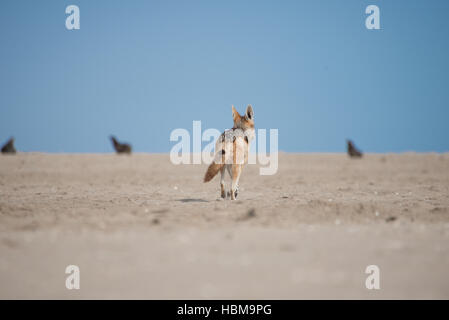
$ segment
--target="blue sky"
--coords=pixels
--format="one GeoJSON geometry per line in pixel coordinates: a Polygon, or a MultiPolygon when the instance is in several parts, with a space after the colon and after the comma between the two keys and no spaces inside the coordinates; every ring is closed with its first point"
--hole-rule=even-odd
{"type": "Polygon", "coordinates": [[[291,152],[344,152],[346,138],[352,138],[365,152],[449,151],[449,25],[448,21],[449,1],[400,0],[254,1],[243,0],[185,1],[92,1],[70,0],[41,1],[1,0],[0,5],[0,143],[12,135],[16,138],[16,147],[22,151],[65,152],[111,152],[112,148],[107,138],[111,134],[131,143],[137,152],[168,152],[175,143],[169,140],[170,132],[177,127],[192,130],[192,120],[201,120],[203,129],[214,128],[221,130],[232,126],[231,103],[241,111],[250,103],[254,107],[256,128],[279,128],[279,149],[291,152]],[[72,3],[80,7],[81,29],[69,31],[65,27],[65,8],[72,3]],[[371,4],[379,5],[381,30],[366,30],[365,25],[365,8],[371,4]]]}

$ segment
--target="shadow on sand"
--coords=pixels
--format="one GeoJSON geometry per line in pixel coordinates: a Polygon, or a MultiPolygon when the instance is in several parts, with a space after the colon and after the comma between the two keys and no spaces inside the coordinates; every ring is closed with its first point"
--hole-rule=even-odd
{"type": "Polygon", "coordinates": [[[176,200],[184,203],[193,202],[210,202],[208,201],[203,199],[189,198],[184,198],[186,199],[182,199],[176,200]]]}

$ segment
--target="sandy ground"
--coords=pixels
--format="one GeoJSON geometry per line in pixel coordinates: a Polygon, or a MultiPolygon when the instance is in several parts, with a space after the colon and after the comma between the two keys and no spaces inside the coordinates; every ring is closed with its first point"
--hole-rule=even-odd
{"type": "Polygon", "coordinates": [[[279,172],[272,176],[260,176],[257,164],[246,166],[242,175],[238,201],[220,200],[218,178],[207,184],[201,182],[207,165],[171,165],[168,155],[133,154],[133,156],[22,153],[14,156],[0,156],[0,298],[56,298],[69,299],[88,298],[187,299],[236,298],[289,299],[326,298],[386,299],[449,298],[449,154],[370,154],[360,160],[350,160],[343,154],[279,154],[279,172]],[[67,290],[65,268],[69,264],[79,265],[81,274],[81,290],[67,290]],[[365,267],[373,264],[380,267],[380,290],[368,290],[365,286],[365,267]]]}

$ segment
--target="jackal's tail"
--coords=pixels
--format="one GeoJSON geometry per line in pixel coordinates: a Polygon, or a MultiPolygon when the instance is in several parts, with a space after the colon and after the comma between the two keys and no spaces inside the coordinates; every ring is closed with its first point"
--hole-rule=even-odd
{"type": "Polygon", "coordinates": [[[206,173],[204,177],[204,182],[207,182],[213,179],[215,176],[222,168],[224,165],[224,163],[218,164],[214,162],[212,162],[212,163],[208,168],[206,173]]]}

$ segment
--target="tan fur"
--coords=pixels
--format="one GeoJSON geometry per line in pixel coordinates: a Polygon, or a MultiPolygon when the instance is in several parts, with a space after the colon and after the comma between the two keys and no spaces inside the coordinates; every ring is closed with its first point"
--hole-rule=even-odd
{"type": "Polygon", "coordinates": [[[208,181],[212,180],[219,171],[224,167],[224,163],[218,164],[217,165],[214,161],[208,168],[206,173],[204,177],[204,182],[208,182],[208,181]]]}
{"type": "Polygon", "coordinates": [[[208,182],[213,179],[212,178],[216,176],[219,170],[220,171],[222,167],[223,169],[224,163],[216,164],[218,163],[212,162],[208,169],[207,170],[205,175],[204,176],[204,182],[208,182]]]}
{"type": "Polygon", "coordinates": [[[220,182],[222,198],[226,198],[224,176],[227,168],[227,170],[232,179],[231,191],[230,194],[232,200],[235,200],[238,192],[238,185],[243,166],[248,160],[249,143],[253,139],[255,134],[254,123],[254,116],[252,107],[249,104],[243,116],[238,113],[236,109],[232,105],[232,113],[234,125],[232,129],[224,132],[217,141],[215,148],[216,152],[214,160],[208,169],[204,178],[204,182],[209,182],[220,170],[221,174],[221,180],[220,182]]]}
{"type": "MultiPolygon", "coordinates": [[[[225,187],[224,183],[220,183],[221,191],[221,196],[222,198],[226,198],[226,194],[225,187]]],[[[223,178],[225,171],[225,167],[223,166],[221,170],[221,174],[223,178]]]]}
{"type": "Polygon", "coordinates": [[[232,105],[232,112],[234,124],[234,128],[240,128],[244,130],[252,128],[254,128],[253,112],[251,104],[250,106],[249,104],[246,111],[251,113],[251,119],[247,113],[243,116],[240,115],[232,105]]]}
{"type": "Polygon", "coordinates": [[[234,127],[236,127],[235,124],[240,122],[241,118],[240,114],[237,111],[233,105],[232,106],[232,112],[234,124],[234,127]]]}
{"type": "Polygon", "coordinates": [[[238,181],[242,171],[242,168],[243,166],[239,164],[233,164],[232,167],[232,176],[231,195],[231,200],[235,200],[236,198],[236,188],[238,184],[238,181]]]}
{"type": "Polygon", "coordinates": [[[236,138],[233,142],[233,160],[232,164],[236,164],[237,162],[237,145],[236,140],[237,140],[236,138]]]}

